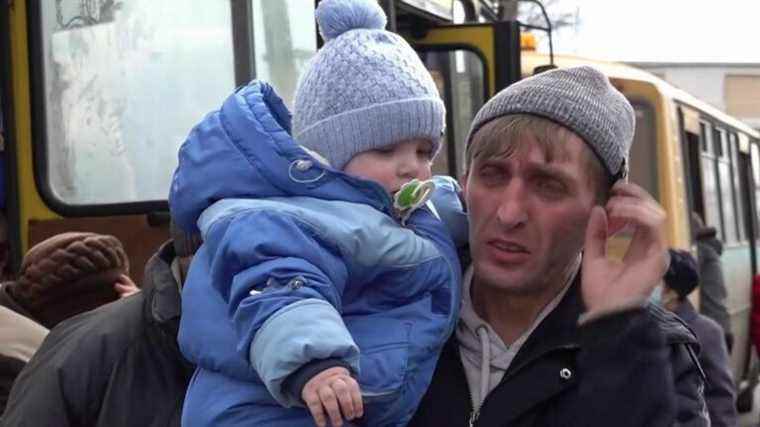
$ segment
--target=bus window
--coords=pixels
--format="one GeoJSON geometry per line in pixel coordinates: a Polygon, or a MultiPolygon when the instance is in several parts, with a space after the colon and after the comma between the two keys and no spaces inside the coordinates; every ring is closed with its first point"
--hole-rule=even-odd
{"type": "MultiPolygon", "coordinates": [[[[755,212],[760,216],[760,149],[757,144],[753,142],[750,145],[750,154],[752,174],[755,195],[754,199],[755,203],[755,212]]],[[[760,217],[755,218],[755,240],[760,236],[760,217]]]]}
{"type": "Polygon", "coordinates": [[[738,139],[736,133],[729,134],[729,146],[731,157],[731,171],[730,175],[732,178],[732,194],[734,203],[733,207],[736,214],[737,240],[741,242],[747,240],[745,225],[745,211],[743,198],[741,197],[742,191],[740,172],[738,139]]]}
{"type": "Polygon", "coordinates": [[[636,120],[636,126],[633,141],[630,152],[630,180],[646,189],[655,199],[659,199],[657,161],[656,138],[654,115],[654,111],[650,105],[639,102],[633,102],[636,120]]]}
{"type": "Polygon", "coordinates": [[[710,124],[702,122],[700,126],[702,146],[701,160],[703,185],[703,193],[705,213],[705,223],[709,226],[715,227],[717,231],[719,240],[724,240],[724,233],[722,228],[716,169],[716,158],[713,149],[713,142],[710,124]]]}
{"type": "Polygon", "coordinates": [[[723,222],[724,242],[729,244],[738,242],[737,227],[737,217],[735,209],[735,201],[733,189],[733,181],[731,173],[730,155],[726,133],[723,129],[714,129],[713,134],[713,139],[717,157],[717,169],[719,181],[719,205],[721,206],[723,222]]]}
{"type": "Polygon", "coordinates": [[[316,24],[313,13],[304,13],[304,0],[290,0],[268,1],[251,0],[253,11],[254,53],[255,77],[270,82],[276,89],[288,106],[292,108],[292,100],[299,75],[316,50],[316,24]]]}
{"type": "Polygon", "coordinates": [[[433,172],[437,174],[448,174],[459,178],[464,172],[464,157],[465,141],[473,118],[485,101],[485,74],[483,61],[477,54],[471,51],[462,49],[453,50],[423,50],[419,52],[421,59],[431,73],[440,93],[446,104],[447,112],[447,129],[444,138],[446,144],[433,165],[433,172]]]}
{"type": "MultiPolygon", "coordinates": [[[[218,107],[235,86],[235,63],[232,32],[231,1],[185,0],[137,0],[113,2],[83,2],[79,0],[40,1],[41,52],[44,71],[43,100],[45,120],[44,163],[35,165],[44,182],[41,190],[58,202],[70,206],[114,204],[165,200],[177,158],[176,152],[192,128],[206,113],[218,107]]],[[[316,49],[312,1],[307,8],[301,0],[261,2],[252,0],[254,69],[273,81],[285,99],[290,100],[299,69],[316,49]]]]}

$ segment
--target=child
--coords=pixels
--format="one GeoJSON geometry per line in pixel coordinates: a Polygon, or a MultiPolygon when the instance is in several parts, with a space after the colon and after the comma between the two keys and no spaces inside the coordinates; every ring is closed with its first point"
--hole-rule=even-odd
{"type": "MultiPolygon", "coordinates": [[[[444,107],[431,77],[410,46],[397,35],[384,31],[385,16],[374,0],[322,0],[317,10],[317,21],[326,43],[301,77],[296,93],[292,137],[288,111],[269,85],[257,81],[239,90],[196,126],[180,150],[170,196],[171,215],[185,230],[201,230],[204,243],[196,255],[183,290],[183,314],[178,337],[183,354],[198,366],[186,395],[182,423],[187,426],[323,426],[360,418],[366,426],[403,426],[408,422],[431,379],[440,350],[455,326],[459,302],[460,271],[454,243],[433,209],[426,207],[401,213],[394,209],[391,196],[412,179],[427,180],[444,128],[444,107]]],[[[460,209],[452,181],[438,180],[433,199],[460,209]]]]}

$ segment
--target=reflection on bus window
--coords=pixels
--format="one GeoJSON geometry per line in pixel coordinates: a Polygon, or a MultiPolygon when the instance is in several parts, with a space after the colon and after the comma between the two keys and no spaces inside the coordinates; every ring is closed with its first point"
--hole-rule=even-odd
{"type": "MultiPolygon", "coordinates": [[[[235,86],[231,9],[230,0],[151,0],[105,1],[62,0],[41,2],[42,41],[45,80],[46,148],[49,187],[55,197],[64,203],[72,205],[123,203],[165,199],[177,157],[176,152],[194,125],[208,112],[218,107],[235,86]]],[[[300,66],[315,49],[313,30],[311,46],[298,37],[313,19],[313,2],[293,1],[253,2],[256,15],[265,17],[255,29],[254,49],[257,67],[289,96],[300,66]]]]}
{"type": "Polygon", "coordinates": [[[636,118],[636,125],[633,142],[630,151],[630,156],[629,160],[630,168],[630,181],[639,185],[650,193],[655,199],[659,199],[657,160],[656,133],[654,115],[653,109],[650,105],[634,101],[632,102],[636,118]]]}
{"type": "Polygon", "coordinates": [[[287,105],[292,108],[292,101],[298,77],[308,61],[314,54],[316,50],[316,23],[312,13],[303,13],[311,6],[303,0],[287,0],[269,1],[251,0],[253,15],[255,72],[256,78],[266,80],[274,86],[287,105]]]}

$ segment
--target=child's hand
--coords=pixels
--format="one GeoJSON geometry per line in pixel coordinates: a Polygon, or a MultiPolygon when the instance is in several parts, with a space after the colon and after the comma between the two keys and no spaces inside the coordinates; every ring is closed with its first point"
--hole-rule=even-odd
{"type": "Polygon", "coordinates": [[[326,427],[325,410],[333,427],[342,427],[343,419],[350,420],[363,417],[363,405],[359,385],[350,375],[349,371],[343,367],[334,367],[325,370],[316,375],[307,382],[302,391],[302,398],[310,411],[318,427],[326,427]]]}

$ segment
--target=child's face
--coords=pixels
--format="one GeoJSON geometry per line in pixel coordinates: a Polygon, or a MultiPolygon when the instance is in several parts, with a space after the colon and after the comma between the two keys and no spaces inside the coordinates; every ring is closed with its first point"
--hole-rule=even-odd
{"type": "Polygon", "coordinates": [[[430,178],[433,153],[433,145],[428,139],[412,139],[378,149],[366,151],[355,155],[346,165],[344,169],[345,173],[377,182],[391,194],[397,192],[403,184],[415,178],[422,180],[430,178]]]}

